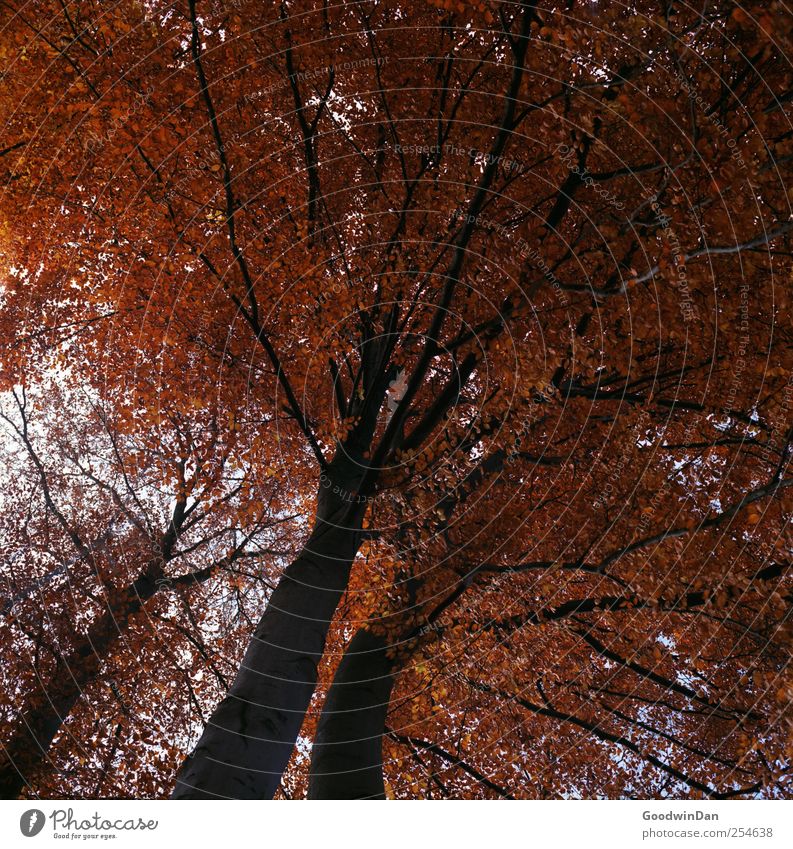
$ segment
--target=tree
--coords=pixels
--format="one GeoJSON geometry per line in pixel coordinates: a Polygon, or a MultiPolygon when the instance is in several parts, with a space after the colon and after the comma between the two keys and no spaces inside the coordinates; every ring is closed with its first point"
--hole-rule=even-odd
{"type": "Polygon", "coordinates": [[[246,562],[277,553],[278,535],[293,517],[282,514],[276,495],[256,483],[249,467],[236,467],[233,434],[219,432],[212,414],[172,421],[155,432],[131,438],[117,432],[112,415],[79,394],[62,396],[56,408],[82,412],[78,426],[71,421],[38,421],[34,409],[58,393],[57,383],[33,399],[24,388],[12,391],[11,410],[0,415],[20,450],[13,466],[7,467],[6,499],[9,503],[3,537],[8,558],[2,573],[6,590],[4,636],[9,658],[4,674],[8,704],[1,779],[3,796],[16,797],[27,781],[57,771],[50,750],[55,738],[64,733],[85,746],[80,721],[71,717],[81,699],[94,703],[99,680],[126,716],[130,710],[113,679],[120,677],[128,690],[154,625],[158,642],[170,644],[171,661],[186,633],[207,662],[206,639],[195,628],[195,618],[210,622],[201,605],[219,606],[218,597],[230,582],[237,591],[254,592],[257,605],[267,596],[265,580],[247,573],[246,562]],[[214,602],[195,592],[209,581],[214,602]],[[72,720],[65,733],[63,723],[72,720]]]}
{"type": "MultiPolygon", "coordinates": [[[[416,656],[428,636],[411,617],[451,616],[456,600],[480,594],[484,574],[526,563],[566,563],[543,592],[522,593],[538,567],[521,569],[437,640],[461,666],[446,694],[489,705],[502,699],[545,720],[597,728],[593,715],[556,700],[525,698],[524,664],[568,664],[570,681],[582,674],[582,654],[624,658],[609,636],[621,604],[632,604],[636,642],[671,638],[652,631],[651,599],[670,605],[763,572],[786,580],[787,545],[775,546],[789,517],[789,335],[777,318],[789,303],[775,282],[789,273],[790,210],[784,175],[790,147],[788,13],[782,5],[709,3],[699,12],[660,2],[604,9],[568,4],[341,4],[285,3],[271,10],[252,3],[120,4],[111,14],[80,2],[70,9],[42,0],[9,9],[5,51],[2,234],[5,262],[6,386],[40,380],[56,366],[63,386],[87,385],[114,418],[116,438],[135,438],[208,408],[258,485],[305,514],[288,547],[297,552],[265,602],[239,669],[180,773],[175,796],[260,798],[275,795],[314,696],[319,665],[327,677],[349,634],[338,620],[354,586],[374,586],[360,619],[389,615],[397,631],[361,632],[339,670],[340,693],[361,643],[408,638],[418,644],[387,659],[385,680],[416,656]],[[487,681],[467,670],[462,630],[475,626],[495,659],[487,681]],[[568,641],[523,627],[557,610],[568,641]],[[518,584],[517,611],[492,610],[518,584]],[[722,575],[712,562],[716,543],[732,560],[722,575]],[[750,556],[748,531],[732,528],[743,515],[754,517],[750,556]],[[497,635],[512,629],[518,649],[505,652],[497,635]],[[638,563],[648,546],[657,547],[657,564],[638,563]],[[673,546],[688,535],[698,543],[678,553],[673,546]]],[[[653,722],[600,696],[586,701],[616,723],[599,742],[642,749],[619,723],[653,722]]],[[[600,762],[593,775],[575,779],[581,793],[615,792],[613,764],[600,762]]],[[[394,741],[426,764],[413,736],[389,718],[394,741]]],[[[780,670],[778,654],[744,646],[772,678],[780,670]]],[[[761,741],[780,758],[776,720],[761,741]]],[[[316,758],[335,739],[321,720],[316,758]]],[[[672,792],[703,788],[677,777],[672,792]]],[[[737,621],[756,615],[749,598],[737,621]]]]}
{"type": "MultiPolygon", "coordinates": [[[[755,507],[792,482],[789,477],[760,488],[729,507],[690,523],[673,524],[667,511],[685,502],[675,482],[656,504],[652,523],[626,547],[601,526],[600,539],[616,548],[593,558],[574,538],[554,535],[549,545],[562,547],[557,560],[519,559],[538,537],[523,525],[543,525],[544,516],[511,522],[518,545],[503,543],[496,564],[481,554],[455,546],[452,557],[471,555],[471,562],[454,570],[441,567],[413,576],[413,595],[392,600],[390,609],[371,619],[350,641],[334,674],[315,730],[307,790],[309,798],[383,798],[388,785],[397,795],[528,797],[567,795],[700,795],[717,799],[761,792],[786,795],[784,763],[789,759],[790,685],[786,646],[790,638],[790,560],[778,559],[788,542],[758,558],[755,507]]],[[[306,775],[297,769],[292,793],[302,793],[306,775]]],[[[464,538],[487,537],[478,529],[465,527],[464,538]]],[[[438,527],[422,531],[430,548],[438,527]]],[[[631,519],[635,526],[646,514],[646,507],[631,519]]],[[[474,521],[493,522],[482,513],[474,521]]]]}

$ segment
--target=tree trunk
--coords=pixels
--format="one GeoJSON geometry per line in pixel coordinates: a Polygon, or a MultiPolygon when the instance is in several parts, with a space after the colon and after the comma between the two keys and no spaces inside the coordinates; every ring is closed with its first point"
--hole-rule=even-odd
{"type": "Polygon", "coordinates": [[[316,526],[301,553],[285,570],[254,633],[238,673],[228,693],[215,710],[195,748],[181,768],[172,798],[194,799],[201,798],[271,799],[279,786],[317,682],[317,666],[322,656],[330,621],[347,586],[352,563],[360,545],[364,504],[356,503],[361,466],[335,460],[319,491],[316,526]]]}
{"type": "Polygon", "coordinates": [[[308,793],[308,799],[385,799],[382,756],[382,741],[387,711],[395,676],[394,661],[386,656],[388,645],[385,639],[361,628],[353,638],[340,664],[328,693],[318,726],[312,751],[308,793]]]}
{"type": "Polygon", "coordinates": [[[87,633],[71,650],[59,666],[58,679],[38,682],[37,691],[30,700],[11,739],[2,741],[0,768],[0,799],[16,799],[44,760],[55,736],[85,690],[97,673],[102,661],[125,630],[130,616],[140,610],[144,602],[153,596],[160,586],[153,577],[143,575],[131,585],[116,594],[108,603],[108,610],[91,625],[87,633]]]}

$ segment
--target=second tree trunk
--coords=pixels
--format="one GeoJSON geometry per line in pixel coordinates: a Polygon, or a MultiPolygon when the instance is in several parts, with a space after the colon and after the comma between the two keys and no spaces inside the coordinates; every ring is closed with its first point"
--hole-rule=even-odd
{"type": "Polygon", "coordinates": [[[387,711],[394,682],[394,661],[387,656],[388,644],[384,638],[361,628],[353,638],[340,663],[327,697],[318,726],[312,751],[308,799],[385,799],[382,754],[382,744],[387,711]]]}

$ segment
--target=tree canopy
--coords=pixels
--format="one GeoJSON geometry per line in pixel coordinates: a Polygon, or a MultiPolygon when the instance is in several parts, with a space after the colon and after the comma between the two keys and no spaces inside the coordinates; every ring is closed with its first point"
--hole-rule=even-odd
{"type": "Polygon", "coordinates": [[[793,352],[790,326],[793,132],[790,10],[782,2],[451,2],[285,0],[281,2],[0,0],[0,220],[2,489],[0,791],[5,797],[348,798],[789,797],[793,735],[793,675],[790,664],[793,352]]]}

